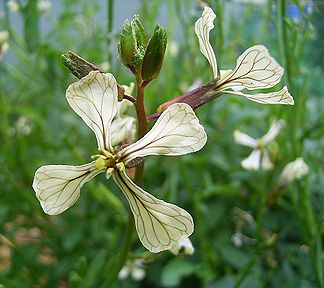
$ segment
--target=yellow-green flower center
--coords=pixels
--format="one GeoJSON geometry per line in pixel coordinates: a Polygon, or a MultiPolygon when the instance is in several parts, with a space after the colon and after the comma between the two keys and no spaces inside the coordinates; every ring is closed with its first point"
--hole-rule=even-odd
{"type": "Polygon", "coordinates": [[[265,147],[265,144],[263,140],[262,139],[258,139],[257,142],[257,148],[261,150],[265,147]]]}
{"type": "Polygon", "coordinates": [[[103,154],[92,156],[97,159],[95,161],[96,168],[101,169],[106,169],[107,173],[109,174],[113,173],[115,169],[122,171],[125,169],[125,165],[124,164],[119,158],[117,155],[113,154],[106,150],[100,152],[103,154]]]}

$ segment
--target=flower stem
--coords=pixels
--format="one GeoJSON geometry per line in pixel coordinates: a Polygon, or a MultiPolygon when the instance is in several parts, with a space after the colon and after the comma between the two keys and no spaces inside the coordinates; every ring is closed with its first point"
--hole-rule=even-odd
{"type": "Polygon", "coordinates": [[[113,44],[112,46],[113,41],[112,40],[113,20],[114,12],[113,14],[114,6],[114,0],[107,0],[107,29],[108,35],[107,39],[108,53],[107,52],[108,57],[108,61],[111,65],[113,50],[113,44]]]}
{"type": "MultiPolygon", "coordinates": [[[[137,79],[137,95],[136,102],[134,103],[138,121],[138,139],[142,138],[146,133],[148,128],[146,117],[146,113],[144,105],[144,93],[145,85],[143,85],[143,83],[142,79],[137,79]]],[[[134,180],[136,184],[140,185],[143,181],[144,161],[140,164],[140,165],[136,167],[135,174],[135,178],[134,180]]]]}

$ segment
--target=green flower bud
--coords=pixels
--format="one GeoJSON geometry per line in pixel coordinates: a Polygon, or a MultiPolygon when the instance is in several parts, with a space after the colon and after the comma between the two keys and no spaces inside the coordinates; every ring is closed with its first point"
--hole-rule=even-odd
{"type": "Polygon", "coordinates": [[[161,26],[157,25],[153,34],[148,43],[145,53],[142,66],[142,79],[147,82],[148,82],[156,78],[159,74],[161,69],[166,48],[167,42],[166,30],[161,26]]]}
{"type": "Polygon", "coordinates": [[[61,59],[63,63],[70,71],[73,75],[80,79],[85,76],[89,74],[91,71],[95,71],[100,69],[94,65],[73,52],[69,51],[68,53],[61,55],[61,59]]]}
{"type": "Polygon", "coordinates": [[[142,24],[139,19],[139,16],[137,15],[136,14],[131,22],[131,24],[134,30],[136,37],[137,45],[137,49],[144,49],[144,52],[148,41],[147,36],[147,34],[142,24]]]}
{"type": "Polygon", "coordinates": [[[130,68],[134,65],[134,58],[136,54],[137,43],[136,39],[136,35],[133,27],[127,19],[124,23],[120,38],[119,48],[119,52],[122,63],[126,66],[130,68]]]}

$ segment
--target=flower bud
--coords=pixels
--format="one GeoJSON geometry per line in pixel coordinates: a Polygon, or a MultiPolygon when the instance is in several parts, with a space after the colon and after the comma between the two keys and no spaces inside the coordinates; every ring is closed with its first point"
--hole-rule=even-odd
{"type": "Polygon", "coordinates": [[[142,66],[142,79],[147,82],[148,82],[154,79],[158,76],[161,69],[166,48],[167,42],[167,38],[165,29],[161,26],[157,25],[153,34],[148,43],[145,53],[142,66]]]}
{"type": "Polygon", "coordinates": [[[148,41],[147,37],[147,34],[142,24],[139,19],[138,15],[135,15],[131,23],[132,26],[135,34],[136,40],[137,49],[141,49],[145,50],[148,41]]]}
{"type": "Polygon", "coordinates": [[[120,57],[123,64],[131,69],[134,65],[137,43],[136,38],[136,34],[132,25],[129,21],[130,20],[126,20],[124,23],[122,31],[120,36],[119,51],[120,57]]]}
{"type": "Polygon", "coordinates": [[[64,54],[61,55],[61,59],[63,63],[70,71],[73,75],[80,79],[85,76],[89,74],[91,71],[95,71],[100,69],[94,65],[73,52],[69,51],[68,53],[64,54]]]}

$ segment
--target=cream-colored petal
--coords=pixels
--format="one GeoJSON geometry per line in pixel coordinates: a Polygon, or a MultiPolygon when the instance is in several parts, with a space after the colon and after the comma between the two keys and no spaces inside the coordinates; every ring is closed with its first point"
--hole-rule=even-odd
{"type": "Polygon", "coordinates": [[[260,169],[261,151],[258,149],[254,150],[253,150],[251,154],[245,159],[241,162],[242,167],[245,169],[250,170],[256,170],[260,169]]]}
{"type": "Polygon", "coordinates": [[[237,60],[237,64],[233,72],[225,77],[220,79],[218,84],[222,89],[240,87],[243,85],[246,89],[252,90],[266,88],[270,88],[274,86],[279,83],[283,74],[284,70],[269,53],[267,49],[262,45],[256,45],[246,50],[237,60]]]}
{"type": "Polygon", "coordinates": [[[263,170],[267,171],[273,169],[273,165],[274,166],[272,162],[271,161],[270,156],[267,150],[263,149],[262,153],[261,162],[261,166],[263,170]]]}
{"type": "Polygon", "coordinates": [[[86,76],[69,86],[66,92],[66,98],[71,107],[84,121],[93,131],[96,136],[99,149],[112,151],[110,140],[111,126],[111,122],[117,112],[117,105],[118,99],[117,84],[113,75],[109,73],[102,73],[98,71],[92,71],[86,76]]]}
{"type": "Polygon", "coordinates": [[[293,98],[288,91],[287,87],[285,85],[280,91],[267,93],[250,94],[246,94],[241,92],[231,91],[225,91],[222,93],[227,94],[234,95],[247,98],[248,99],[258,103],[265,104],[279,104],[294,105],[294,100],[293,98]]]}
{"type": "Polygon", "coordinates": [[[192,108],[188,104],[182,103],[177,103],[168,107],[161,115],[153,127],[145,136],[135,143],[128,146],[119,152],[119,156],[123,161],[127,162],[134,158],[147,156],[150,155],[164,155],[173,156],[186,154],[200,150],[205,144],[207,140],[207,136],[202,125],[201,125],[192,108]]]}
{"type": "Polygon", "coordinates": [[[35,173],[34,180],[32,186],[41,205],[45,213],[52,215],[60,214],[72,206],[78,199],[80,195],[80,188],[88,181],[104,170],[97,169],[94,162],[92,162],[87,164],[79,166],[61,165],[48,165],[40,167],[35,173]]]}
{"type": "Polygon", "coordinates": [[[265,143],[263,144],[267,144],[276,138],[279,133],[285,125],[285,121],[283,120],[280,120],[272,122],[271,127],[270,125],[269,131],[260,139],[265,143]]]}
{"type": "Polygon", "coordinates": [[[203,12],[201,18],[198,19],[195,24],[195,32],[198,38],[201,53],[205,56],[210,64],[212,71],[214,80],[215,79],[217,78],[217,63],[215,54],[213,49],[209,41],[209,32],[214,28],[214,24],[213,23],[216,16],[212,9],[208,7],[205,7],[203,12]]]}
{"type": "Polygon", "coordinates": [[[193,219],[189,213],[183,209],[177,206],[158,199],[148,193],[138,186],[127,176],[125,171],[121,172],[118,170],[112,175],[114,180],[120,188],[128,200],[131,210],[134,216],[136,229],[140,240],[147,249],[154,253],[169,249],[175,245],[178,241],[191,235],[194,229],[193,219]]]}
{"type": "Polygon", "coordinates": [[[111,125],[111,143],[113,147],[114,147],[121,144],[125,144],[125,142],[126,142],[130,143],[134,141],[135,137],[136,129],[136,122],[134,117],[126,117],[122,118],[118,118],[114,120],[113,121],[111,125]]]}
{"type": "Polygon", "coordinates": [[[235,130],[234,135],[234,139],[235,143],[239,144],[253,148],[256,148],[257,146],[257,141],[248,135],[238,130],[235,130]]]}

